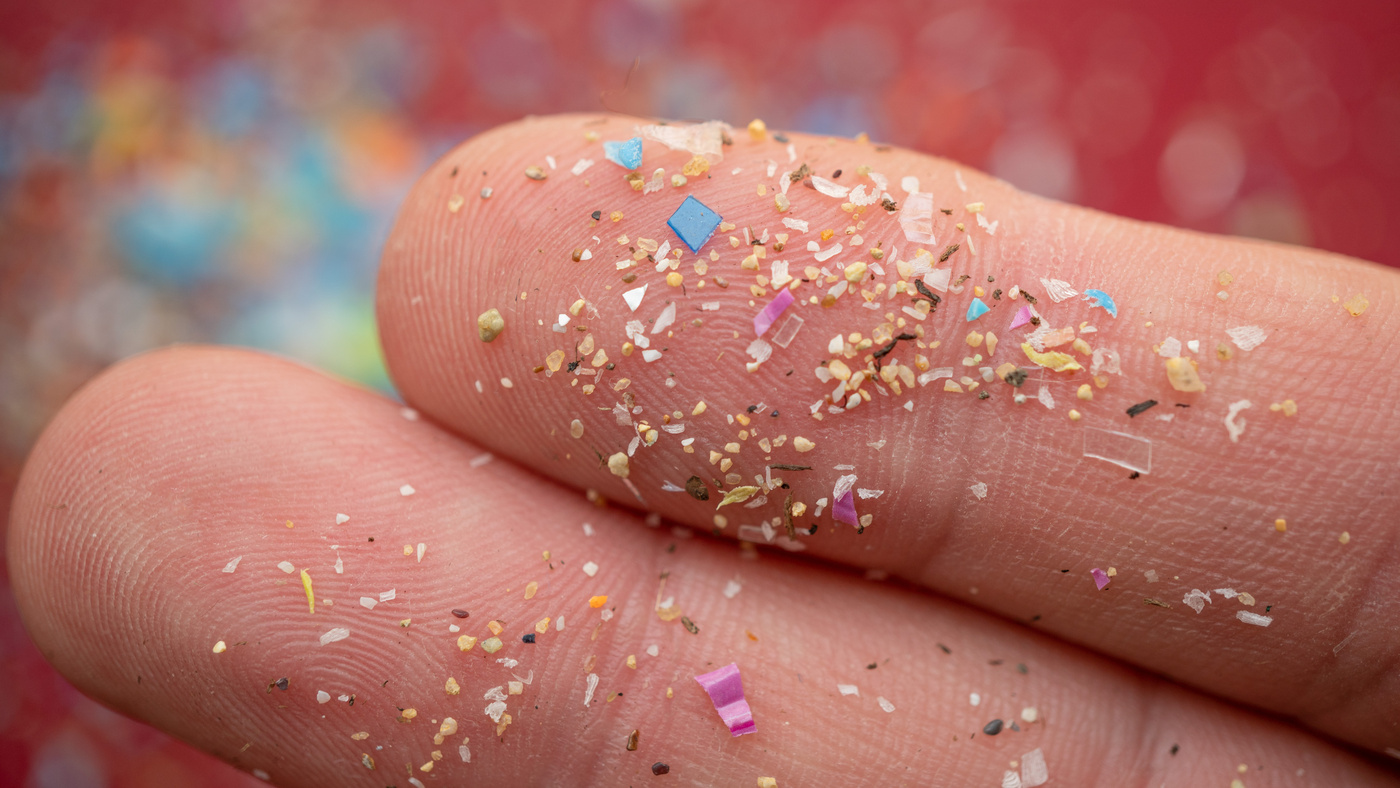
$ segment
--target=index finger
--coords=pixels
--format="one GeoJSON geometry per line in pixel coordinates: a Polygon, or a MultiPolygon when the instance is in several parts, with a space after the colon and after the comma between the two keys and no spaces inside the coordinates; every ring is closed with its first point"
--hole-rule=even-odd
{"type": "Polygon", "coordinates": [[[1397,434],[1391,377],[1371,374],[1396,364],[1395,274],[1337,256],[1149,226],[1039,199],[949,162],[867,143],[738,131],[715,164],[648,140],[638,174],[604,160],[603,141],[630,139],[644,120],[568,115],[522,122],[477,137],[436,164],[411,194],[385,251],[378,306],[388,366],[407,399],[442,423],[541,473],[680,522],[896,575],[1225,696],[1296,717],[1330,734],[1376,749],[1400,746],[1387,712],[1397,703],[1391,640],[1400,576],[1386,560],[1393,545],[1397,434]],[[691,196],[722,219],[700,244],[707,226],[673,215],[691,196]],[[794,301],[770,308],[784,290],[794,301]]]}

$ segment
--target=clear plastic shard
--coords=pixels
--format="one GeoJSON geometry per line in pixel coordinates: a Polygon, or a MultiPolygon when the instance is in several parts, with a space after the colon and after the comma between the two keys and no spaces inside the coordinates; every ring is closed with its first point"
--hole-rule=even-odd
{"type": "Polygon", "coordinates": [[[780,348],[787,348],[805,323],[804,319],[794,314],[788,316],[786,320],[779,328],[771,341],[780,348]]]}
{"type": "Polygon", "coordinates": [[[914,243],[936,244],[933,234],[933,199],[931,193],[915,192],[907,195],[899,214],[899,222],[907,240],[914,243]]]}
{"type": "Polygon", "coordinates": [[[1151,473],[1151,440],[1126,433],[1086,426],[1084,433],[1084,443],[1083,456],[1100,459],[1142,474],[1151,473]]]}
{"type": "Polygon", "coordinates": [[[1272,617],[1258,614],[1243,610],[1239,610],[1236,615],[1237,619],[1245,623],[1262,627],[1268,627],[1272,622],[1272,617]]]}
{"type": "Polygon", "coordinates": [[[1048,772],[1043,753],[1039,747],[1021,756],[1021,785],[1025,788],[1036,788],[1048,782],[1048,772]]]}
{"type": "Polygon", "coordinates": [[[1267,337],[1266,332],[1258,326],[1249,325],[1227,329],[1226,332],[1236,346],[1245,351],[1251,351],[1261,344],[1267,337]]]}

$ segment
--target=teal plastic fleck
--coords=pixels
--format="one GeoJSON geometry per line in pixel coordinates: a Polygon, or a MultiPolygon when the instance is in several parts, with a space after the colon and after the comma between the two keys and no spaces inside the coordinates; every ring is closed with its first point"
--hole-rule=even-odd
{"type": "Polygon", "coordinates": [[[605,158],[612,162],[630,170],[635,170],[641,167],[642,161],[642,140],[640,136],[624,141],[607,141],[603,142],[605,158]]]}
{"type": "Polygon", "coordinates": [[[666,222],[676,234],[694,253],[698,253],[703,246],[712,236],[722,219],[719,215],[692,196],[688,196],[666,222]]]}
{"type": "Polygon", "coordinates": [[[989,307],[979,298],[974,298],[968,308],[965,319],[969,322],[976,320],[990,311],[989,307]]]}
{"type": "Polygon", "coordinates": [[[1091,307],[1096,306],[1104,308],[1112,317],[1116,318],[1117,312],[1116,304],[1110,296],[1099,290],[1089,289],[1084,292],[1085,298],[1090,301],[1091,307]]]}

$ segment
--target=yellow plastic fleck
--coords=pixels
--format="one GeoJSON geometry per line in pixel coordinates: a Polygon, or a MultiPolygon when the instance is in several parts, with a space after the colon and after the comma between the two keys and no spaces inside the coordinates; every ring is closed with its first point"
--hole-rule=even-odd
{"type": "Polygon", "coordinates": [[[1191,359],[1177,357],[1164,360],[1168,378],[1174,389],[1184,392],[1202,392],[1206,390],[1206,386],[1197,373],[1196,367],[1191,359]]]}
{"type": "Polygon", "coordinates": [[[948,392],[956,392],[960,393],[964,390],[956,380],[949,379],[944,382],[944,390],[948,392]]]}
{"type": "Polygon", "coordinates": [[[1270,412],[1282,412],[1284,416],[1291,417],[1297,414],[1297,405],[1295,401],[1291,399],[1287,399],[1280,403],[1273,403],[1269,406],[1270,412]]]}
{"type": "Polygon", "coordinates": [[[502,648],[503,644],[499,637],[491,637],[481,642],[483,650],[487,653],[494,653],[502,648]]]}
{"type": "Polygon", "coordinates": [[[477,642],[477,637],[466,635],[460,635],[457,642],[460,651],[469,651],[474,647],[477,642]]]}
{"type": "Polygon", "coordinates": [[[666,693],[666,697],[669,699],[673,698],[673,690],[671,687],[667,687],[666,693]]]}
{"type": "Polygon", "coordinates": [[[503,318],[498,309],[492,308],[482,313],[478,318],[478,327],[480,339],[484,342],[492,342],[503,330],[505,326],[503,318]]]}
{"type": "Polygon", "coordinates": [[[533,598],[537,592],[538,588],[538,583],[535,581],[529,581],[525,587],[524,598],[528,600],[533,598]]]}
{"type": "Polygon", "coordinates": [[[680,287],[684,280],[683,275],[673,270],[666,275],[666,281],[669,286],[674,287],[680,287]]]}
{"type": "Polygon", "coordinates": [[[710,167],[708,160],[703,157],[697,155],[688,161],[682,168],[682,174],[689,177],[693,177],[701,175],[708,171],[710,167]]]}
{"type": "Polygon", "coordinates": [[[750,137],[755,141],[761,141],[765,139],[767,135],[766,123],[760,119],[753,119],[747,127],[750,137]]]}
{"type": "Polygon", "coordinates": [[[1092,348],[1081,336],[1073,341],[1072,346],[1074,350],[1082,355],[1088,356],[1092,354],[1092,348]]]}
{"type": "Polygon", "coordinates": [[[1084,368],[1072,357],[1062,352],[1054,351],[1042,353],[1037,351],[1028,343],[1022,343],[1021,347],[1026,356],[1037,365],[1059,372],[1080,370],[1084,368]]]}
{"type": "Polygon", "coordinates": [[[1082,419],[1082,415],[1079,411],[1075,409],[1071,409],[1068,414],[1071,421],[1077,422],[1082,419]]]}
{"type": "Polygon", "coordinates": [[[1091,401],[1093,398],[1093,391],[1089,384],[1085,383],[1080,385],[1077,390],[1077,396],[1080,400],[1087,401],[1091,401]]]}
{"type": "Polygon", "coordinates": [[[718,504],[717,509],[732,503],[739,503],[747,500],[760,490],[755,486],[742,486],[735,487],[727,491],[722,501],[718,504]]]}
{"type": "Polygon", "coordinates": [[[595,609],[600,608],[606,604],[608,600],[608,595],[596,595],[589,598],[589,606],[595,609]]]}
{"type": "Polygon", "coordinates": [[[565,358],[564,351],[556,349],[547,356],[546,361],[546,365],[551,372],[557,372],[561,367],[565,358]]]}
{"type": "Polygon", "coordinates": [[[987,354],[988,358],[994,355],[997,346],[998,340],[997,336],[991,332],[987,332],[985,340],[985,344],[987,349],[987,354]]]}
{"type": "Polygon", "coordinates": [[[800,453],[804,453],[815,448],[815,443],[812,441],[802,436],[796,436],[794,439],[793,444],[796,451],[800,453]]]}
{"type": "Polygon", "coordinates": [[[846,266],[844,273],[845,279],[851,284],[859,284],[864,278],[868,270],[868,265],[862,261],[857,261],[846,266]]]}
{"type": "Polygon", "coordinates": [[[1274,526],[1277,532],[1281,533],[1286,532],[1287,528],[1287,524],[1286,520],[1282,518],[1279,518],[1274,521],[1274,526]]]}
{"type": "Polygon", "coordinates": [[[368,770],[375,770],[375,763],[373,758],[367,753],[362,753],[362,757],[361,762],[368,770]]]}
{"type": "Polygon", "coordinates": [[[538,622],[537,622],[534,628],[537,634],[545,634],[551,621],[551,617],[545,617],[538,622]]]}
{"type": "Polygon", "coordinates": [[[623,452],[617,452],[609,457],[607,464],[612,474],[621,478],[627,478],[630,472],[629,465],[629,457],[623,452]]]}
{"type": "Polygon", "coordinates": [[[777,788],[777,780],[773,777],[757,777],[757,788],[777,788]]]}
{"type": "Polygon", "coordinates": [[[213,653],[217,654],[224,653],[227,648],[225,641],[219,640],[214,644],[213,649],[213,653]]]}
{"type": "Polygon", "coordinates": [[[492,620],[487,623],[488,630],[494,635],[498,635],[503,631],[504,627],[497,620],[492,620]]]}
{"type": "Polygon", "coordinates": [[[460,694],[461,687],[454,677],[449,677],[446,682],[445,687],[445,691],[447,695],[455,696],[460,694]]]}
{"type": "Polygon", "coordinates": [[[1344,545],[1350,542],[1350,537],[1349,532],[1344,531],[1340,535],[1338,539],[1339,543],[1344,545]]]}
{"type": "Polygon", "coordinates": [[[418,713],[415,708],[408,708],[402,710],[398,720],[405,723],[410,722],[415,719],[418,713]]]}
{"type": "Polygon", "coordinates": [[[1354,317],[1362,315],[1369,307],[1369,301],[1364,295],[1359,293],[1347,299],[1343,304],[1344,308],[1354,317]]]}
{"type": "Polygon", "coordinates": [[[304,568],[300,573],[301,580],[308,603],[310,613],[314,615],[315,609],[315,601],[312,584],[312,579],[307,571],[304,568]]]}
{"type": "Polygon", "coordinates": [[[632,654],[627,657],[626,664],[629,669],[636,670],[637,664],[635,654],[632,654]]]}
{"type": "Polygon", "coordinates": [[[968,333],[965,340],[967,345],[974,348],[982,346],[982,345],[986,336],[981,333],[974,330],[968,333]]]}

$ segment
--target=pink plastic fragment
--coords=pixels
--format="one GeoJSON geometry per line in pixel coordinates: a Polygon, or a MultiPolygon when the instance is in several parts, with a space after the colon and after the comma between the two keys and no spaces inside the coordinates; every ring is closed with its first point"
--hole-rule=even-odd
{"type": "Polygon", "coordinates": [[[832,516],[834,520],[854,526],[858,526],[858,520],[855,508],[853,492],[848,490],[835,499],[832,510],[832,516]]]}
{"type": "Polygon", "coordinates": [[[1030,323],[1032,316],[1031,310],[1029,306],[1022,306],[1016,313],[1009,328],[1014,329],[1030,323]]]}
{"type": "Polygon", "coordinates": [[[754,318],[753,324],[756,335],[761,336],[770,328],[777,319],[795,300],[790,290],[782,289],[754,318]]]}
{"type": "Polygon", "coordinates": [[[1110,578],[1101,568],[1092,568],[1091,573],[1098,590],[1103,590],[1110,584],[1110,578]]]}
{"type": "Polygon", "coordinates": [[[745,698],[739,670],[735,662],[709,673],[696,676],[696,680],[708,693],[717,712],[734,737],[755,732],[756,728],[751,709],[745,698]]]}

